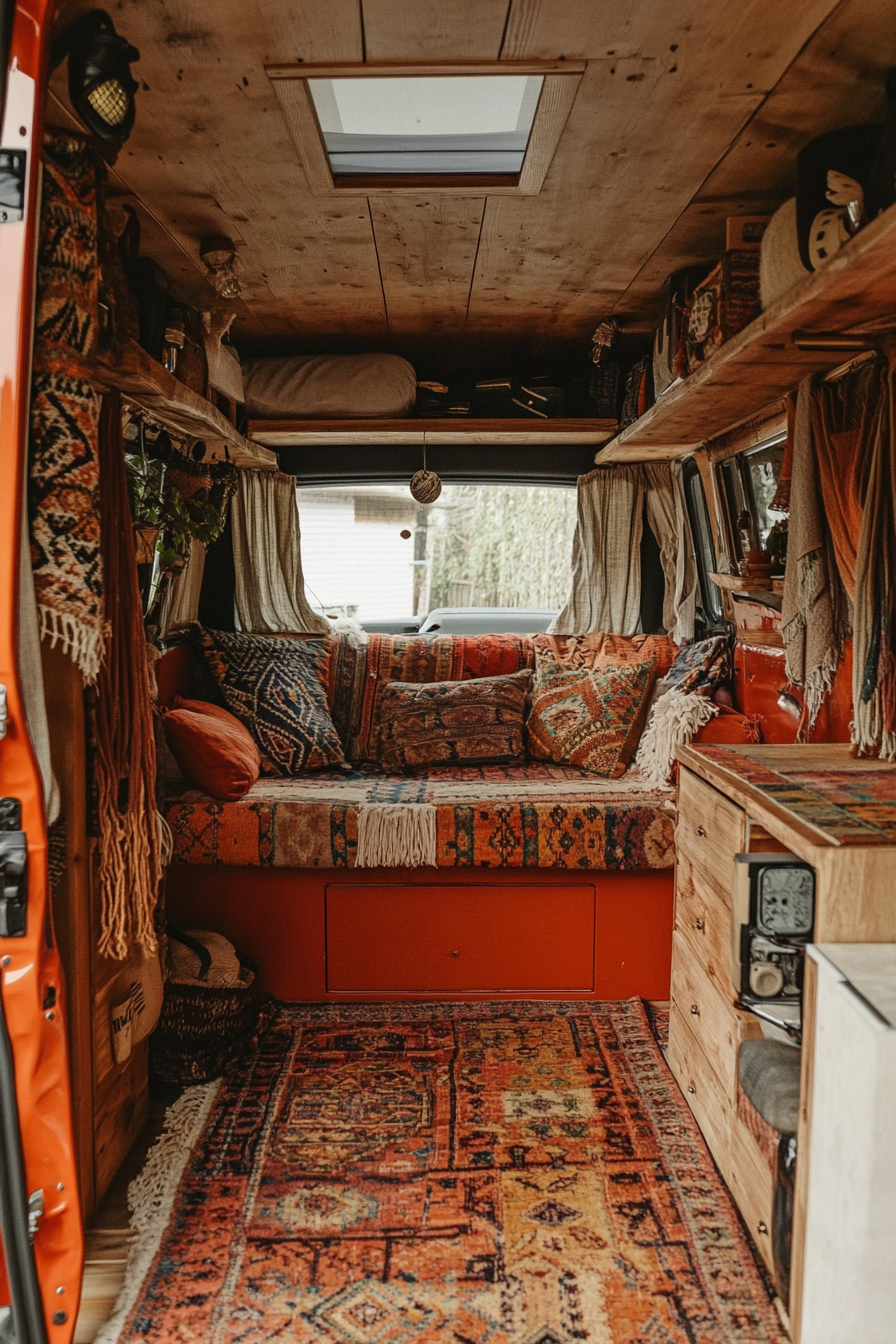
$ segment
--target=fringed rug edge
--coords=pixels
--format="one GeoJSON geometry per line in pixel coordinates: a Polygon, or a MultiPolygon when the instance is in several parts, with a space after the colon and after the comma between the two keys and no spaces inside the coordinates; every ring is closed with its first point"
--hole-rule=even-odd
{"type": "Polygon", "coordinates": [[[114,1306],[112,1316],[94,1337],[94,1344],[117,1344],[150,1270],[171,1217],[175,1199],[188,1160],[204,1126],[221,1083],[220,1079],[188,1089],[170,1106],[166,1114],[162,1133],[149,1151],[145,1165],[128,1189],[128,1201],[131,1212],[130,1226],[136,1232],[129,1251],[124,1284],[114,1306]]]}

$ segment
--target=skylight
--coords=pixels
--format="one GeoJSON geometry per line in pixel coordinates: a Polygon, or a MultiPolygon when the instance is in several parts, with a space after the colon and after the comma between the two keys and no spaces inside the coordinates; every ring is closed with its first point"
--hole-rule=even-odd
{"type": "Polygon", "coordinates": [[[333,177],[381,175],[517,175],[521,171],[543,84],[543,76],[498,74],[311,79],[307,80],[333,177]]]}

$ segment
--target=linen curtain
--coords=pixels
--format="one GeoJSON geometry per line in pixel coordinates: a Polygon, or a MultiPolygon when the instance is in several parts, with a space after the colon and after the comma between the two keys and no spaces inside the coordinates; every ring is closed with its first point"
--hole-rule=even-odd
{"type": "Polygon", "coordinates": [[[571,597],[550,628],[553,634],[578,634],[602,631],[630,636],[640,631],[641,567],[640,553],[645,507],[648,523],[658,541],[665,583],[664,626],[679,643],[693,638],[696,603],[696,572],[679,464],[660,463],[600,468],[579,478],[577,526],[573,542],[571,597]]]}
{"type": "Polygon", "coordinates": [[[193,538],[191,543],[189,557],[183,569],[171,578],[165,600],[160,622],[160,630],[162,638],[174,632],[186,630],[198,620],[199,604],[206,557],[206,546],[193,538]]]}
{"type": "Polygon", "coordinates": [[[306,600],[301,558],[300,530],[294,478],[277,472],[241,470],[237,473],[237,488],[232,507],[232,519],[236,607],[241,630],[253,633],[329,633],[331,623],[313,611],[306,600]]]}

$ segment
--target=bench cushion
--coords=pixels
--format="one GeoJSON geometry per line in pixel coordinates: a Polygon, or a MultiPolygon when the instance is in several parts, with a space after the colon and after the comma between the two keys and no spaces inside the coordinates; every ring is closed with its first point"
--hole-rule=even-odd
{"type": "Polygon", "coordinates": [[[174,861],[188,864],[307,868],[355,867],[359,809],[379,804],[430,804],[436,811],[437,865],[443,867],[596,869],[646,870],[673,866],[674,792],[650,788],[634,770],[617,781],[603,780],[573,768],[543,762],[520,766],[449,767],[399,777],[355,770],[349,774],[261,780],[239,802],[218,802],[194,790],[166,804],[166,817],[174,836],[174,861]]]}

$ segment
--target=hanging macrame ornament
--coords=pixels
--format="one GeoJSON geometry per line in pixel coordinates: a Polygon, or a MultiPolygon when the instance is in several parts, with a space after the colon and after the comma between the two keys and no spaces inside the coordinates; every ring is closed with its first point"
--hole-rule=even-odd
{"type": "Polygon", "coordinates": [[[439,496],[442,489],[442,483],[440,477],[435,473],[424,468],[416,472],[413,476],[410,483],[410,491],[414,499],[421,504],[432,504],[439,496]]]}
{"type": "Polygon", "coordinates": [[[440,495],[442,488],[442,482],[439,476],[434,472],[429,471],[426,466],[426,447],[424,441],[423,450],[423,468],[413,475],[410,484],[410,492],[416,501],[423,504],[432,504],[440,495]]]}

